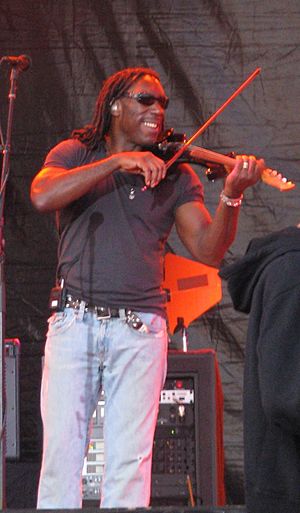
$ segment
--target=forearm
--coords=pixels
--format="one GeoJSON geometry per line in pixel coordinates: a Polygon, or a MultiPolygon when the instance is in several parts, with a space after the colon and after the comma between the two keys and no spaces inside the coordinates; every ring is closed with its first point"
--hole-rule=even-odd
{"type": "Polygon", "coordinates": [[[219,267],[222,260],[226,252],[232,243],[236,235],[240,205],[242,201],[242,195],[245,189],[250,186],[255,184],[260,177],[264,165],[264,161],[258,161],[253,157],[237,157],[235,166],[231,173],[227,177],[217,210],[212,219],[204,204],[193,202],[183,205],[177,209],[176,216],[176,225],[178,233],[181,239],[194,258],[206,264],[219,267]]]}
{"type": "Polygon", "coordinates": [[[146,187],[154,187],[166,176],[166,166],[163,160],[160,159],[150,152],[146,151],[139,151],[135,152],[124,152],[116,153],[104,159],[82,166],[71,169],[67,169],[56,167],[43,168],[33,181],[31,189],[31,199],[36,208],[41,211],[49,211],[58,210],[65,207],[69,204],[87,193],[100,181],[105,179],[116,170],[143,175],[146,187]]]}
{"type": "MultiPolygon", "coordinates": [[[[208,265],[219,267],[222,260],[227,250],[232,243],[236,235],[240,206],[230,206],[232,200],[227,200],[223,195],[223,201],[221,198],[213,219],[210,215],[204,204],[199,202],[192,202],[184,204],[176,210],[176,226],[178,234],[184,244],[194,258],[208,265]]],[[[234,204],[242,202],[241,200],[233,199],[234,204]]]]}
{"type": "Polygon", "coordinates": [[[240,206],[230,206],[221,200],[213,218],[204,231],[203,235],[199,233],[198,245],[196,258],[208,264],[217,267],[219,267],[226,252],[233,242],[236,236],[240,206]]]}
{"type": "Polygon", "coordinates": [[[71,169],[57,168],[45,168],[41,170],[32,182],[31,191],[31,199],[35,207],[41,211],[51,211],[61,209],[90,191],[99,181],[104,179],[119,167],[118,158],[112,156],[105,159],[82,166],[71,169]]]}
{"type": "Polygon", "coordinates": [[[237,230],[239,212],[244,190],[257,182],[265,165],[263,160],[258,161],[253,157],[245,157],[238,157],[234,168],[225,181],[224,188],[220,197],[220,202],[214,217],[208,228],[204,233],[203,239],[201,242],[201,246],[206,253],[207,251],[207,256],[213,265],[219,266],[226,252],[234,240],[237,230]]]}

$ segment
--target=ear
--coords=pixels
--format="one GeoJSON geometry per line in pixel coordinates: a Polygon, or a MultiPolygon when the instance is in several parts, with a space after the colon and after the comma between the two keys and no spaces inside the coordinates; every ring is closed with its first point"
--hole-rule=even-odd
{"type": "Polygon", "coordinates": [[[120,106],[118,101],[115,101],[111,106],[111,115],[114,116],[118,116],[120,111],[120,106]]]}

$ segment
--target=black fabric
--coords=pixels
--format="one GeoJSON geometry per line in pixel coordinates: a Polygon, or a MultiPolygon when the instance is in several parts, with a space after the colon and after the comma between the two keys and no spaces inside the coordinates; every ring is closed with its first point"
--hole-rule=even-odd
{"type": "Polygon", "coordinates": [[[219,274],[221,278],[228,280],[228,288],[236,310],[246,313],[250,312],[254,290],[264,268],[277,257],[281,256],[290,251],[300,251],[300,241],[298,228],[294,227],[289,227],[282,230],[271,233],[263,238],[256,238],[252,239],[247,248],[245,256],[231,265],[222,268],[219,274]]]}
{"type": "MultiPolygon", "coordinates": [[[[248,153],[263,157],[269,166],[279,170],[298,185],[292,192],[281,193],[261,182],[245,193],[235,242],[226,256],[226,261],[231,263],[243,254],[250,239],[298,222],[300,201],[299,172],[299,111],[297,107],[300,94],[299,67],[300,3],[295,0],[250,1],[232,0],[154,0],[113,0],[58,1],[42,0],[1,0],[1,56],[27,54],[32,58],[32,66],[19,77],[14,115],[11,163],[5,202],[5,272],[7,313],[5,321],[6,337],[19,337],[22,346],[21,381],[21,444],[22,458],[39,458],[41,445],[39,403],[40,356],[43,350],[47,325],[49,291],[55,279],[57,240],[54,216],[38,214],[30,204],[29,189],[32,178],[40,168],[47,151],[71,132],[89,122],[102,81],[114,72],[124,67],[142,65],[151,66],[159,72],[170,102],[166,115],[166,126],[190,137],[257,66],[262,72],[193,143],[221,153],[248,153]]],[[[221,303],[188,326],[189,349],[212,348],[216,350],[221,372],[225,400],[224,411],[224,443],[225,447],[227,498],[229,504],[243,504],[242,419],[241,392],[247,317],[233,309],[225,286],[221,303]]],[[[218,202],[223,181],[206,182],[203,168],[195,165],[195,171],[205,182],[205,201],[212,214],[218,202]]],[[[0,105],[2,128],[5,135],[8,99],[10,67],[2,64],[0,105]]],[[[170,250],[180,255],[189,256],[172,230],[168,242],[170,250]]],[[[173,347],[183,347],[179,334],[172,337],[173,347]]]]}
{"type": "Polygon", "coordinates": [[[223,269],[220,275],[228,280],[228,287],[236,309],[250,313],[245,356],[244,391],[244,436],[246,501],[249,512],[262,513],[299,513],[300,508],[300,337],[300,230],[294,226],[260,239],[253,240],[249,246],[244,258],[234,264],[223,269]]]}

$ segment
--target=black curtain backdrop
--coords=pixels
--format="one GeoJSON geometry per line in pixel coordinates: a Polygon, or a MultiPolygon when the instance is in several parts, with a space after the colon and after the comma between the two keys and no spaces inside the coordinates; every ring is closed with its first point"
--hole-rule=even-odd
{"type": "MultiPolygon", "coordinates": [[[[223,102],[254,69],[262,67],[261,74],[221,115],[201,137],[197,144],[222,153],[232,151],[263,156],[270,167],[280,170],[298,185],[295,190],[283,193],[261,183],[246,192],[240,218],[238,237],[225,258],[229,263],[244,253],[250,239],[298,222],[300,191],[298,173],[300,154],[299,148],[300,52],[300,4],[297,0],[160,0],[0,0],[0,56],[27,54],[32,57],[32,67],[20,75],[15,109],[10,177],[7,188],[5,215],[7,312],[6,337],[18,337],[21,342],[21,461],[39,461],[41,449],[41,425],[39,411],[39,387],[46,326],[48,296],[55,274],[57,239],[53,216],[37,214],[30,203],[29,189],[32,178],[41,166],[46,153],[55,143],[68,136],[71,130],[90,121],[97,95],[103,79],[123,67],[140,65],[154,67],[159,73],[171,101],[167,116],[167,125],[190,136],[223,102]]],[[[227,499],[228,504],[243,504],[242,374],[247,317],[234,312],[224,285],[223,298],[220,304],[191,324],[188,331],[190,348],[216,348],[221,372],[225,399],[224,432],[227,499]]],[[[0,111],[2,130],[6,128],[9,82],[9,69],[3,65],[0,71],[0,111]]],[[[207,206],[213,214],[223,184],[207,182],[202,168],[195,167],[204,183],[207,206]]],[[[170,248],[179,255],[188,256],[173,231],[169,240],[170,248]]],[[[175,347],[180,345],[180,336],[171,338],[175,347]]]]}

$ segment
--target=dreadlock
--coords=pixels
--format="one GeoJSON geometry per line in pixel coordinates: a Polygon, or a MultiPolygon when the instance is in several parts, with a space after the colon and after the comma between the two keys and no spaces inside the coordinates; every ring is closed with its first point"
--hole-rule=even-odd
{"type": "Polygon", "coordinates": [[[74,130],[71,135],[72,138],[78,139],[90,149],[97,149],[103,144],[104,138],[109,129],[111,120],[111,106],[114,101],[122,97],[132,84],[134,82],[143,76],[150,75],[159,80],[159,74],[150,68],[136,67],[138,68],[126,68],[110,76],[104,83],[97,100],[92,123],[85,126],[81,129],[74,130]]]}

